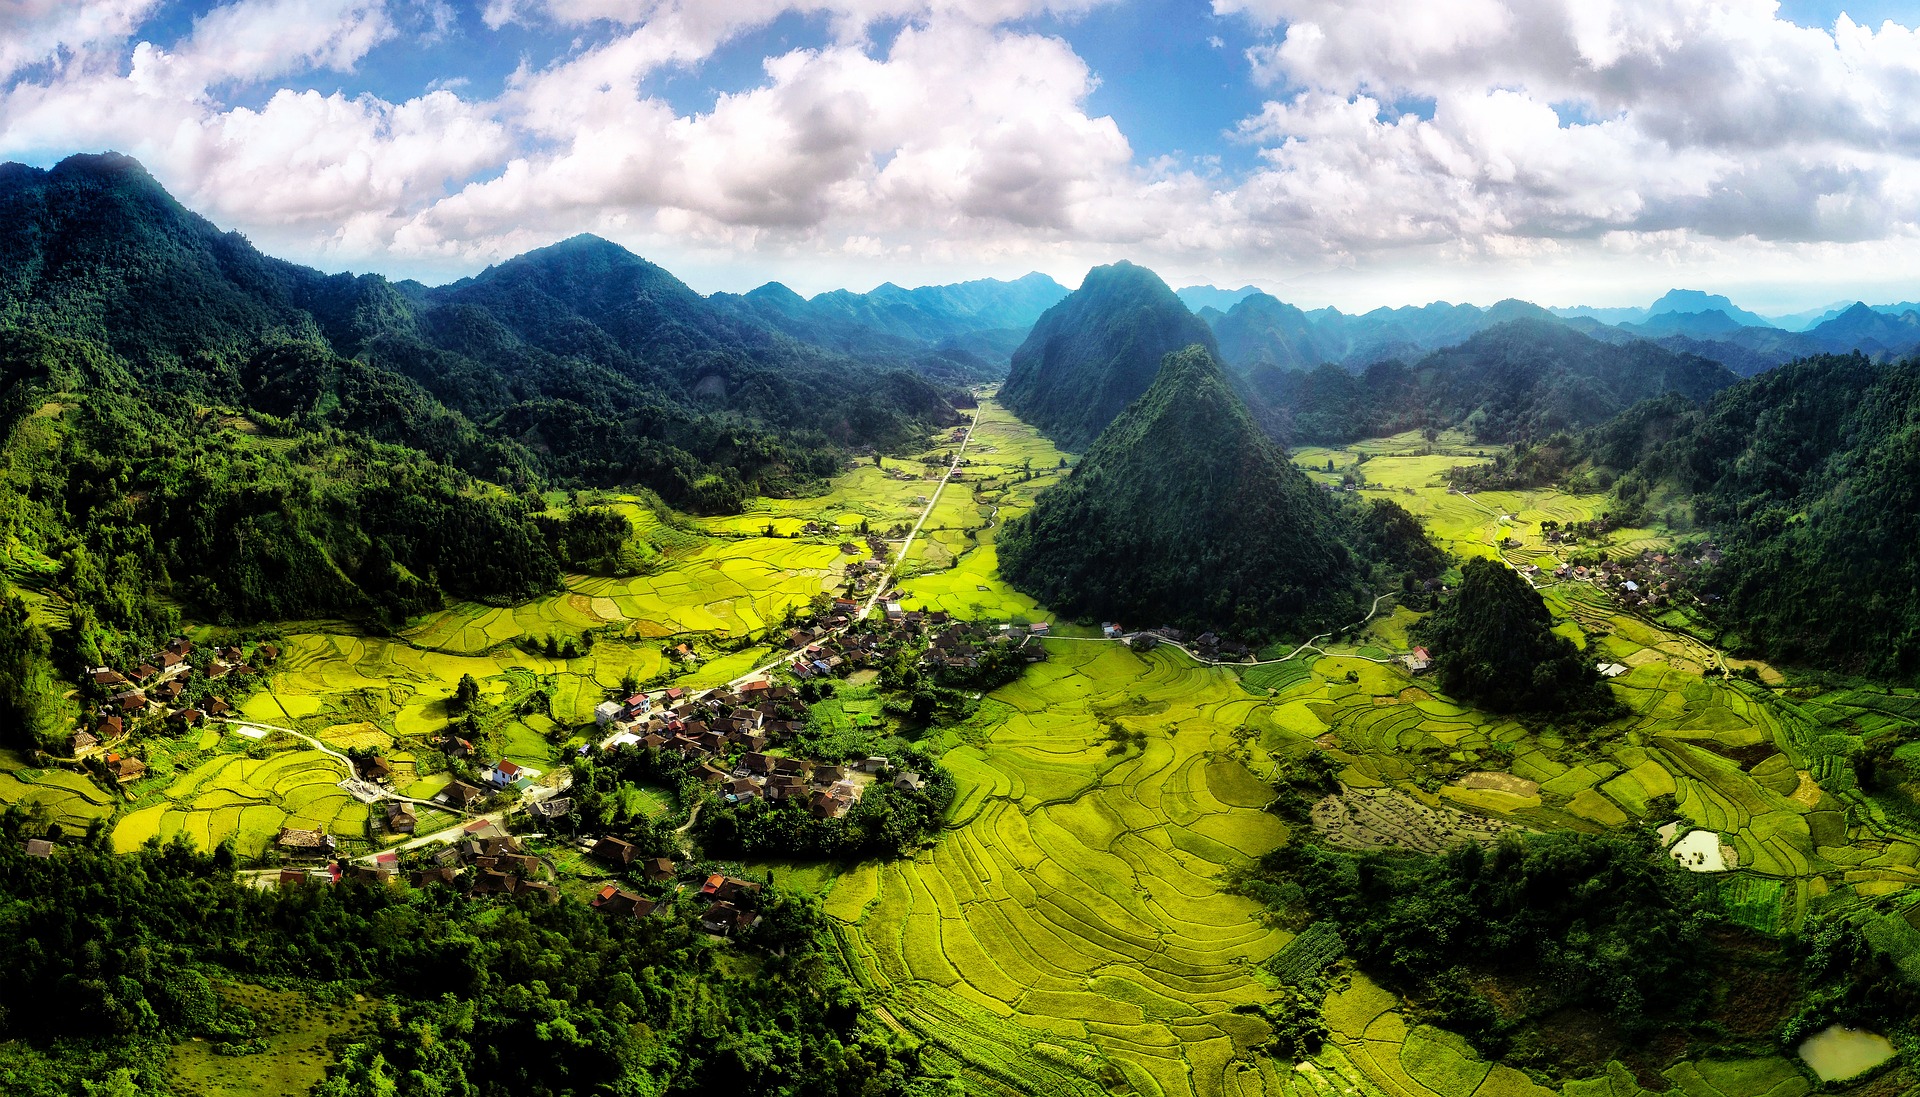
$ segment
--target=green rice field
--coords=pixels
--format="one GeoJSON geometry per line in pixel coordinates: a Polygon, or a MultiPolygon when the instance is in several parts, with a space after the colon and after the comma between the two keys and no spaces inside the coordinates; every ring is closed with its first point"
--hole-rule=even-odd
{"type": "MultiPolygon", "coordinates": [[[[1432,445],[1410,434],[1337,449],[1300,449],[1293,459],[1323,483],[1357,467],[1365,497],[1393,499],[1422,517],[1449,552],[1542,566],[1537,582],[1564,635],[1625,671],[1611,685],[1630,715],[1577,742],[1456,704],[1401,664],[1419,614],[1390,602],[1342,644],[1303,648],[1295,658],[1242,667],[1203,666],[1171,647],[1141,654],[1095,637],[1097,622],[1056,621],[1047,661],[983,699],[966,721],[922,738],[959,788],[942,837],[910,859],[854,865],[775,865],[780,885],[817,894],[835,927],[841,962],[881,1006],[881,1017],[971,1095],[1135,1093],[1144,1097],[1505,1097],[1550,1092],[1534,1077],[1485,1060],[1359,973],[1343,973],[1324,1005],[1330,1042],[1310,1063],[1275,1058],[1267,1015],[1296,972],[1320,970],[1341,946],[1323,935],[1297,941],[1225,885],[1233,870],[1301,836],[1267,809],[1279,763],[1318,749],[1336,760],[1353,830],[1323,838],[1373,848],[1440,849],[1510,827],[1591,832],[1651,828],[1677,814],[1681,832],[1709,831],[1736,867],[1712,878],[1713,901],[1736,922],[1767,933],[1798,928],[1812,913],[1842,909],[1920,978],[1920,823],[1860,794],[1841,760],[1867,734],[1920,722],[1920,693],[1874,689],[1781,689],[1720,676],[1723,656],[1673,622],[1628,612],[1590,584],[1550,581],[1561,547],[1545,543],[1539,524],[1596,518],[1606,499],[1549,490],[1452,494],[1440,474],[1498,452],[1449,433],[1432,445]]],[[[759,665],[785,612],[841,585],[864,522],[897,545],[935,489],[924,461],[890,458],[848,470],[814,498],[762,500],[744,515],[691,520],[637,496],[613,498],[645,543],[643,575],[568,577],[564,592],[514,607],[456,605],[382,637],[329,621],[284,624],[281,663],[243,709],[251,720],[302,730],[334,746],[383,749],[406,793],[429,798],[447,783],[417,752],[453,718],[446,701],[463,674],[475,677],[493,713],[489,734],[507,758],[549,770],[624,676],[696,687],[723,683],[759,665]],[[594,637],[575,657],[540,654],[545,636],[594,637]]],[[[126,799],[80,775],[0,753],[0,801],[37,803],[68,828],[109,817],[116,849],[181,835],[204,849],[231,837],[244,856],[260,853],[282,825],[363,837],[367,811],[338,788],[340,764],[305,747],[250,758],[232,736],[195,734],[158,748],[166,761],[126,799]]],[[[1063,453],[986,399],[960,475],[947,485],[900,568],[904,603],[986,621],[1049,621],[1052,614],[999,579],[994,544],[1000,526],[1064,474],[1063,453]]],[[[1676,1063],[1655,1086],[1619,1066],[1558,1088],[1561,1097],[1801,1097],[1819,1080],[1783,1048],[1780,1056],[1676,1063]]],[[[826,722],[879,719],[879,703],[854,692],[821,707],[826,722]]],[[[631,788],[627,808],[657,819],[677,810],[669,792],[631,788]]],[[[1668,544],[1662,530],[1615,530],[1606,548],[1621,553],[1668,544]]],[[[927,453],[953,453],[945,435],[927,453]]]]}

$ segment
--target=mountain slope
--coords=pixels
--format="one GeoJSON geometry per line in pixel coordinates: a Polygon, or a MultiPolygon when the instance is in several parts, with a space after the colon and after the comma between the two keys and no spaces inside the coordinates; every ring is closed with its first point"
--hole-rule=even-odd
{"type": "Polygon", "coordinates": [[[47,171],[16,165],[0,166],[0,325],[84,339],[109,348],[143,390],[295,417],[415,448],[484,478],[526,488],[541,476],[590,485],[642,484],[692,509],[730,510],[755,491],[789,491],[834,470],[848,449],[903,445],[955,416],[938,386],[892,362],[860,361],[722,311],[659,268],[601,239],[580,237],[501,264],[471,279],[433,289],[372,276],[328,275],[273,258],[180,206],[133,159],[111,155],[70,157],[47,171]]]}
{"type": "Polygon", "coordinates": [[[1002,376],[1011,354],[1040,315],[1069,292],[1047,275],[1033,273],[1012,281],[989,279],[905,290],[888,282],[865,294],[838,289],[806,299],[780,283],[770,283],[743,295],[716,293],[707,299],[716,306],[810,343],[865,359],[903,361],[934,377],[951,372],[977,374],[967,380],[991,380],[1002,376]]]}
{"type": "Polygon", "coordinates": [[[1462,426],[1483,442],[1506,442],[1539,438],[1558,430],[1579,429],[1598,424],[1641,400],[1677,391],[1697,403],[1738,380],[1726,367],[1702,358],[1677,354],[1640,339],[1617,344],[1592,339],[1558,322],[1524,318],[1490,328],[1456,346],[1429,354],[1411,367],[1395,362],[1377,363],[1358,376],[1334,366],[1303,373],[1268,371],[1247,378],[1256,414],[1272,434],[1291,443],[1311,441],[1345,442],[1422,426],[1462,426]]]}
{"type": "Polygon", "coordinates": [[[1043,314],[1014,356],[1000,399],[1011,410],[1052,437],[1057,444],[1069,450],[1084,449],[1129,404],[1149,388],[1166,354],[1197,344],[1212,352],[1217,348],[1212,333],[1153,272],[1125,261],[1091,270],[1077,290],[1043,314]]]}
{"type": "Polygon", "coordinates": [[[1168,623],[1262,638],[1314,630],[1354,611],[1359,566],[1339,536],[1339,519],[1327,494],[1315,486],[1259,431],[1208,350],[1195,346],[1167,356],[1151,387],[1108,426],[1067,480],[1042,494],[1031,513],[1008,524],[999,541],[1000,570],[1020,589],[1072,616],[1111,617],[1142,627],[1168,623]]]}
{"type": "Polygon", "coordinates": [[[1763,317],[1734,305],[1728,297],[1695,290],[1673,289],[1662,295],[1647,310],[1648,320],[1666,314],[1701,314],[1715,312],[1722,313],[1733,325],[1765,328],[1775,326],[1763,317]]]}
{"type": "Polygon", "coordinates": [[[1615,490],[1627,503],[1676,490],[1690,505],[1692,518],[1713,532],[1725,557],[1709,576],[1708,589],[1721,597],[1709,610],[1746,648],[1769,657],[1912,681],[1920,678],[1920,361],[1883,366],[1857,354],[1806,359],[1780,367],[1724,391],[1704,409],[1680,417],[1634,415],[1630,434],[1654,434],[1650,444],[1629,436],[1623,445],[1593,448],[1597,461],[1612,451],[1639,459],[1615,490]]]}
{"type": "Polygon", "coordinates": [[[1306,370],[1334,358],[1321,343],[1313,323],[1306,313],[1267,294],[1256,292],[1246,297],[1217,319],[1210,319],[1223,361],[1232,367],[1243,372],[1263,367],[1306,370]]]}

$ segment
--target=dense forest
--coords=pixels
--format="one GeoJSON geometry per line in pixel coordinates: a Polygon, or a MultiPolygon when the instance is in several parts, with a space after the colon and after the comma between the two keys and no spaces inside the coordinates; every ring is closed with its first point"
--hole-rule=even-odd
{"type": "MultiPolygon", "coordinates": [[[[1344,624],[1364,614],[1358,595],[1370,563],[1354,553],[1347,521],[1326,492],[1313,484],[1259,431],[1207,348],[1196,346],[1167,356],[1152,386],[1105,430],[1065,481],[1042,493],[1031,512],[1008,523],[999,538],[1000,568],[1012,583],[1062,612],[1090,618],[1116,618],[1139,629],[1166,624],[1262,640],[1344,624]]],[[[1376,515],[1380,543],[1404,540],[1407,528],[1376,515]]]]}
{"type": "Polygon", "coordinates": [[[1726,389],[1702,408],[1671,400],[1643,403],[1572,441],[1556,458],[1563,478],[1593,469],[1610,481],[1621,512],[1709,532],[1725,556],[1702,580],[1703,610],[1729,630],[1728,641],[1767,657],[1913,682],[1920,671],[1920,361],[1881,365],[1857,354],[1814,358],[1788,364],[1726,389]]]}
{"type": "Polygon", "coordinates": [[[611,919],[579,903],[473,901],[450,890],[405,890],[359,884],[261,891],[235,881],[230,849],[202,855],[180,844],[114,857],[96,837],[67,844],[61,856],[35,859],[22,851],[20,813],[0,816],[0,952],[9,974],[0,1009],[8,1092],[23,1097],[69,1097],[81,1077],[136,1093],[160,1091],[167,1047],[193,1037],[245,1046],[258,1021],[217,992],[223,984],[264,983],[301,989],[317,1002],[374,998],[371,1025],[350,1037],[319,1097],[517,1097],[535,1093],[889,1095],[931,1093],[913,1054],[876,1021],[860,989],[842,975],[824,919],[810,900],[769,892],[741,955],[715,949],[684,919],[611,919]]]}
{"type": "Polygon", "coordinates": [[[1520,574],[1499,561],[1477,557],[1463,565],[1460,587],[1416,627],[1416,638],[1431,647],[1438,684],[1450,695],[1496,713],[1533,713],[1595,723],[1614,714],[1617,705],[1591,661],[1571,640],[1552,631],[1552,616],[1540,595],[1520,574]]]}
{"type": "Polygon", "coordinates": [[[1264,363],[1256,365],[1238,381],[1261,425],[1284,444],[1343,443],[1425,427],[1461,427],[1479,442],[1502,443],[1543,438],[1557,431],[1585,429],[1609,419],[1639,401],[1675,392],[1699,404],[1738,379],[1723,366],[1702,358],[1676,354],[1643,340],[1611,344],[1584,335],[1555,320],[1518,319],[1484,330],[1458,345],[1433,352],[1409,366],[1395,359],[1376,363],[1357,373],[1332,364],[1305,371],[1264,363]]]}
{"type": "Polygon", "coordinates": [[[181,207],[132,159],[104,155],[70,157],[48,172],[13,164],[0,171],[0,326],[90,341],[123,363],[134,386],[206,404],[252,409],[406,445],[473,475],[520,490],[542,478],[582,484],[643,484],[677,504],[712,512],[736,509],[753,494],[791,490],[835,471],[846,449],[895,446],[955,417],[941,389],[904,365],[870,362],[814,346],[703,299],[667,272],[603,240],[583,236],[516,258],[458,283],[433,289],[374,276],[328,275],[271,258],[181,207]]]}

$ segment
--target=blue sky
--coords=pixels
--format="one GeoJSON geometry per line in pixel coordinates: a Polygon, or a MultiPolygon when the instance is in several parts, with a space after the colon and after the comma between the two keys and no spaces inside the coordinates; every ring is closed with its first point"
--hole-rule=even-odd
{"type": "Polygon", "coordinates": [[[1920,297],[1920,124],[1903,108],[1920,85],[1920,44],[1910,3],[1627,4],[1612,12],[1580,0],[928,0],[242,0],[187,4],[153,0],[22,0],[0,15],[0,156],[46,165],[71,152],[113,148],[136,155],[189,206],[290,259],[440,281],[579,231],[599,232],[659,261],[701,289],[744,289],[774,277],[805,291],[1046,271],[1072,284],[1089,264],[1132,257],[1176,282],[1253,283],[1312,307],[1525,297],[1550,303],[1641,304],[1670,285],[1700,285],[1779,312],[1850,298],[1920,297]]]}

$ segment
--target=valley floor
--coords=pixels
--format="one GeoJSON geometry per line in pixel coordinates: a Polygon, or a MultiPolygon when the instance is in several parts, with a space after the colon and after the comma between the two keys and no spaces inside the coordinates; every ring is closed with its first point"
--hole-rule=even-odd
{"type": "MultiPolygon", "coordinates": [[[[1086,625],[1052,621],[1047,660],[984,698],[964,721],[920,737],[959,787],[942,837],[910,858],[850,865],[772,865],[780,886],[813,891],[835,921],[843,963],[883,1003],[885,1020],[976,1093],[1251,1097],[1256,1094],[1490,1097],[1555,1092],[1535,1077],[1481,1060],[1461,1039],[1419,1023],[1404,1002],[1355,973],[1325,1003],[1331,1041],[1315,1060],[1297,1065],[1266,1050],[1280,984],[1269,963],[1294,939],[1253,901],[1226,891],[1230,874],[1298,836],[1269,809],[1278,763],[1318,748],[1338,761],[1343,792],[1313,813],[1320,839],[1338,847],[1436,850],[1503,830],[1646,830],[1679,816],[1670,838],[1726,866],[1711,885],[1737,921],[1765,934],[1797,929],[1814,912],[1842,910],[1920,976],[1920,815],[1855,790],[1835,761],[1873,729],[1920,719],[1920,695],[1899,689],[1809,687],[1761,665],[1744,679],[1674,606],[1625,606],[1616,587],[1554,574],[1573,550],[1541,527],[1591,521],[1604,500],[1548,490],[1457,495],[1439,475],[1488,451],[1451,436],[1434,445],[1406,436],[1295,455],[1323,483],[1360,468],[1363,493],[1400,501],[1457,557],[1494,556],[1529,572],[1566,634],[1620,670],[1610,684],[1632,715],[1576,740],[1454,704],[1408,664],[1415,613],[1390,601],[1344,643],[1284,644],[1251,666],[1207,665],[1168,645],[1140,653],[1086,625]]],[[[379,747],[395,766],[394,789],[428,799],[447,784],[424,742],[446,730],[455,683],[471,674],[497,712],[504,758],[549,773],[598,736],[593,711],[627,679],[700,688],[733,682],[786,647],[783,618],[845,583],[851,566],[871,557],[859,527],[895,543],[926,516],[897,578],[901,604],[991,623],[1047,621],[1047,612],[997,578],[994,534],[1066,469],[1064,456],[988,399],[956,476],[928,506],[959,439],[942,435],[922,458],[861,465],[816,499],[764,500],[744,516],[693,520],[617,498],[656,557],[639,577],[570,577],[565,592],[517,607],[456,606],[385,637],[327,621],[285,624],[280,664],[242,710],[253,721],[295,727],[334,747],[379,747]],[[546,653],[548,635],[595,641],[574,657],[546,653]]],[[[181,833],[203,847],[234,837],[244,858],[262,857],[279,826],[323,827],[356,856],[388,846],[327,755],[301,744],[244,739],[233,728],[153,745],[150,778],[110,794],[74,774],[0,755],[0,800],[36,799],[73,826],[108,817],[118,848],[181,833]]],[[[1557,1089],[1567,1097],[1631,1097],[1656,1088],[1698,1097],[1797,1097],[1820,1083],[1757,1017],[1730,1020],[1729,1054],[1647,1070],[1618,1063],[1557,1089]]],[[[1620,529],[1598,544],[1616,555],[1674,549],[1662,530],[1620,529]]],[[[1899,1093],[1916,1083],[1905,1048],[1873,1092],[1899,1093]]],[[[832,717],[851,725],[881,718],[854,688],[832,717]]],[[[634,790],[662,815],[672,808],[662,790],[634,790]]],[[[458,822],[429,812],[418,833],[458,822]]]]}

